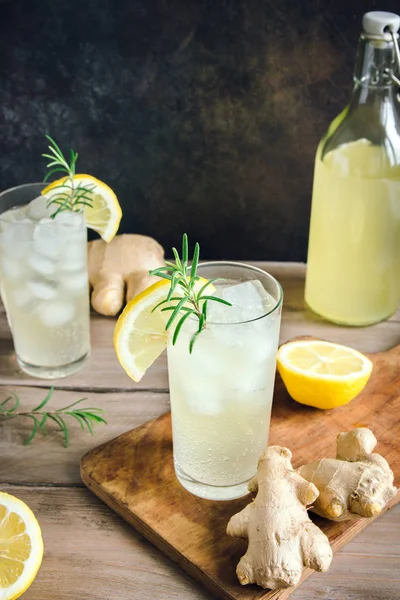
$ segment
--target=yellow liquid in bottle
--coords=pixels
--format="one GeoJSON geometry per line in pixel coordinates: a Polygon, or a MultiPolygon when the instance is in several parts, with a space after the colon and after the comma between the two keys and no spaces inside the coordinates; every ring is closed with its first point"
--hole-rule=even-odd
{"type": "Polygon", "coordinates": [[[315,167],[305,295],[306,302],[315,312],[334,322],[350,325],[367,325],[381,321],[395,312],[400,296],[400,166],[391,167],[384,147],[374,145],[364,139],[340,146],[327,154],[322,162],[320,148],[318,149],[315,167]]]}

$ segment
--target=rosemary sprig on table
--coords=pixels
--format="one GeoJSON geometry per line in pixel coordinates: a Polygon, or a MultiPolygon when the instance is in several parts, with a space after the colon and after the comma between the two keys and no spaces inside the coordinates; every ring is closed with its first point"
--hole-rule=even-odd
{"type": "Polygon", "coordinates": [[[84,184],[77,182],[75,178],[78,155],[74,150],[70,149],[70,161],[68,162],[58,145],[49,135],[45,136],[50,143],[48,147],[49,152],[41,155],[50,161],[46,166],[50,169],[43,181],[47,182],[50,177],[57,173],[63,173],[66,177],[59,182],[51,191],[58,190],[54,196],[52,196],[48,202],[48,206],[54,205],[55,211],[50,218],[55,218],[58,213],[65,211],[80,211],[85,205],[92,206],[93,200],[92,193],[96,186],[95,184],[84,184]]]}
{"type": "Polygon", "coordinates": [[[103,417],[104,410],[97,408],[84,407],[80,404],[86,400],[86,398],[80,399],[60,409],[52,411],[44,410],[53,395],[54,387],[51,387],[48,393],[42,402],[30,411],[18,411],[20,404],[20,400],[16,393],[0,402],[0,419],[29,418],[33,423],[32,431],[29,436],[24,442],[24,445],[29,444],[33,439],[37,433],[46,434],[49,420],[57,424],[64,438],[65,447],[69,446],[69,431],[64,417],[70,417],[76,420],[80,424],[82,431],[86,430],[93,435],[93,428],[95,424],[105,424],[107,423],[103,417]]]}
{"type": "Polygon", "coordinates": [[[190,268],[188,258],[188,238],[186,232],[182,239],[182,258],[176,248],[172,249],[175,259],[175,263],[166,261],[166,266],[160,267],[148,273],[170,281],[170,287],[167,297],[153,308],[152,312],[162,306],[161,311],[168,311],[172,312],[166,324],[166,331],[178,320],[172,338],[172,344],[175,345],[181,330],[186,320],[191,317],[198,318],[198,328],[190,340],[189,349],[190,353],[199,334],[204,330],[206,326],[208,302],[212,301],[231,306],[231,304],[221,298],[209,294],[209,286],[221,278],[208,279],[199,289],[198,283],[201,278],[196,274],[199,261],[200,245],[196,243],[190,268]],[[173,295],[179,287],[180,295],[173,295]]]}

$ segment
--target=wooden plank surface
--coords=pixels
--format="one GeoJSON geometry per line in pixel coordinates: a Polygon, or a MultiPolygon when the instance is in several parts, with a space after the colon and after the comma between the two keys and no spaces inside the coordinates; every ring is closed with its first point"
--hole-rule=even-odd
{"type": "MultiPolygon", "coordinates": [[[[29,503],[38,515],[45,537],[45,561],[32,587],[23,596],[24,600],[120,600],[124,599],[179,600],[209,600],[210,596],[150,544],[143,539],[88,491],[80,487],[78,473],[80,456],[100,443],[165,412],[168,406],[167,387],[165,356],[160,359],[136,387],[125,374],[116,360],[112,345],[112,336],[115,320],[92,315],[92,355],[89,363],[79,374],[55,383],[59,391],[54,398],[55,406],[87,395],[92,403],[105,409],[109,425],[97,429],[93,437],[74,430],[70,448],[63,448],[58,435],[38,438],[26,448],[21,444],[26,428],[15,421],[0,428],[0,489],[6,489],[29,503]]],[[[337,554],[329,571],[309,578],[291,597],[296,600],[400,600],[400,505],[378,519],[364,532],[337,554]]],[[[301,264],[255,263],[276,275],[283,285],[285,294],[281,341],[306,334],[346,343],[367,352],[384,350],[400,343],[400,311],[387,321],[370,328],[344,328],[330,324],[311,314],[304,305],[303,296],[305,267],[301,264]]],[[[2,399],[10,389],[19,391],[25,406],[32,406],[37,399],[35,388],[40,388],[40,395],[48,386],[46,382],[26,377],[18,371],[14,358],[11,337],[4,313],[0,306],[0,395],[2,399]]]]}

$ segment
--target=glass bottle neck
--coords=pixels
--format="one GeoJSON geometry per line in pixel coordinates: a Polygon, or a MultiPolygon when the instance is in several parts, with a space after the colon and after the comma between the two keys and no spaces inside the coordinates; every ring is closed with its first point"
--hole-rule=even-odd
{"type": "Polygon", "coordinates": [[[362,35],[359,42],[353,79],[355,87],[381,88],[388,87],[395,88],[394,83],[391,77],[392,73],[396,70],[394,49],[392,41],[379,40],[366,38],[362,35]]]}
{"type": "Polygon", "coordinates": [[[398,88],[393,81],[391,76],[396,70],[395,57],[393,45],[392,41],[368,39],[361,35],[359,42],[353,79],[354,85],[350,105],[351,108],[357,105],[378,101],[387,100],[395,102],[398,88]]]}

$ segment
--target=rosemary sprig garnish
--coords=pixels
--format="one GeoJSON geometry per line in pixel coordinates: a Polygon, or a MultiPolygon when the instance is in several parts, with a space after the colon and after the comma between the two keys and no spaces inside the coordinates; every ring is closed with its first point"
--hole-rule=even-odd
{"type": "Polygon", "coordinates": [[[186,320],[191,317],[198,318],[198,328],[191,338],[189,346],[190,354],[198,336],[206,327],[208,301],[218,302],[229,306],[233,305],[221,298],[209,294],[209,288],[215,281],[222,280],[218,278],[210,279],[199,288],[195,285],[201,280],[197,273],[197,269],[199,261],[200,245],[196,243],[190,268],[188,258],[188,238],[186,232],[182,239],[182,258],[176,248],[172,249],[175,259],[175,263],[166,261],[166,266],[160,267],[148,273],[170,281],[170,287],[167,297],[153,308],[153,312],[160,307],[161,312],[168,311],[172,312],[165,326],[167,331],[178,319],[172,338],[172,344],[175,345],[181,330],[186,320]],[[181,294],[173,296],[178,287],[181,294]]]}
{"type": "Polygon", "coordinates": [[[75,181],[76,165],[79,154],[70,149],[70,162],[67,161],[58,145],[49,135],[45,136],[50,143],[48,147],[49,152],[41,155],[50,161],[46,166],[50,169],[43,181],[47,182],[50,177],[57,173],[64,173],[66,176],[62,183],[54,187],[53,190],[59,190],[48,202],[47,206],[54,205],[55,211],[50,217],[54,219],[58,213],[65,211],[80,211],[85,205],[92,206],[92,193],[96,186],[95,184],[83,184],[75,181]]]}
{"type": "Polygon", "coordinates": [[[24,442],[24,445],[29,444],[38,432],[46,435],[48,422],[52,421],[58,426],[63,435],[65,447],[69,446],[69,431],[64,417],[70,417],[76,420],[80,424],[82,431],[86,430],[93,435],[93,428],[95,424],[105,424],[107,423],[103,417],[104,411],[98,408],[82,407],[81,403],[87,399],[85,398],[80,399],[60,409],[52,411],[44,410],[53,395],[54,387],[51,387],[48,393],[42,402],[30,411],[18,411],[20,404],[19,396],[15,394],[0,402],[0,419],[11,419],[21,417],[29,418],[33,423],[32,431],[29,436],[24,442]]]}

